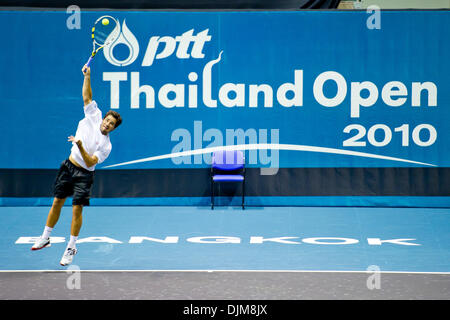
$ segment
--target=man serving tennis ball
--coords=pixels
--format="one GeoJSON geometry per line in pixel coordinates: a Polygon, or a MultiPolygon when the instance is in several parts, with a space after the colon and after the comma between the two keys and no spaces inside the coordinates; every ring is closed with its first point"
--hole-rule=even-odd
{"type": "Polygon", "coordinates": [[[72,207],[73,214],[72,219],[70,240],[62,258],[60,264],[64,266],[70,264],[73,260],[74,255],[77,254],[76,243],[82,224],[82,214],[83,206],[89,205],[89,201],[93,182],[95,166],[104,161],[109,156],[112,147],[110,142],[109,133],[119,126],[122,121],[120,114],[112,110],[108,111],[102,120],[102,114],[98,107],[96,102],[92,99],[92,93],[90,81],[90,68],[85,66],[81,69],[84,75],[84,80],[82,90],[82,95],[84,103],[84,111],[85,117],[79,122],[75,137],[70,135],[67,140],[72,142],[71,154],[68,159],[62,162],[54,184],[53,192],[54,196],[53,203],[48,215],[46,225],[43,233],[31,248],[33,250],[38,250],[50,245],[50,235],[59,218],[62,206],[68,196],[73,196],[72,207]]]}

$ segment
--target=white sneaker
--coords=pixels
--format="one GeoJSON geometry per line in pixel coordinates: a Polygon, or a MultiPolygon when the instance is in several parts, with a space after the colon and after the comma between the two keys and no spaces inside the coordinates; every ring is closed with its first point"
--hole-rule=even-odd
{"type": "Polygon", "coordinates": [[[31,249],[32,250],[39,250],[45,247],[49,247],[51,246],[50,242],[50,238],[45,238],[39,237],[34,244],[31,249]]]}
{"type": "Polygon", "coordinates": [[[60,262],[61,265],[64,266],[68,265],[71,263],[72,263],[74,255],[77,253],[77,249],[75,248],[67,248],[60,262]]]}

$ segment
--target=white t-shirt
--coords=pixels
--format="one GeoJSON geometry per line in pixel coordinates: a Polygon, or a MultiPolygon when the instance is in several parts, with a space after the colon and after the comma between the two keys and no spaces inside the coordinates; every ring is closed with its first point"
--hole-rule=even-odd
{"type": "MultiPolygon", "coordinates": [[[[103,135],[100,130],[100,128],[102,121],[102,114],[95,101],[93,100],[89,104],[84,107],[85,118],[80,121],[78,125],[75,137],[76,139],[80,139],[84,148],[88,154],[92,156],[95,155],[98,159],[98,164],[102,163],[110,154],[112,147],[109,137],[109,135],[103,135]]],[[[80,165],[84,168],[90,171],[95,171],[95,165],[88,167],[83,159],[78,147],[74,141],[71,151],[72,158],[80,165]]]]}

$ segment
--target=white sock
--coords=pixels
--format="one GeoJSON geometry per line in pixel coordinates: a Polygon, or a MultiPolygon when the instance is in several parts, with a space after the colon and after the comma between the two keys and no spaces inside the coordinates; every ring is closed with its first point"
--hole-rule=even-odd
{"type": "Polygon", "coordinates": [[[70,238],[69,242],[67,246],[69,248],[76,248],[76,243],[78,236],[75,236],[71,235],[70,238]]]}
{"type": "Polygon", "coordinates": [[[44,231],[42,235],[42,238],[46,239],[50,238],[50,235],[53,229],[54,228],[51,228],[47,226],[45,226],[44,231]]]}

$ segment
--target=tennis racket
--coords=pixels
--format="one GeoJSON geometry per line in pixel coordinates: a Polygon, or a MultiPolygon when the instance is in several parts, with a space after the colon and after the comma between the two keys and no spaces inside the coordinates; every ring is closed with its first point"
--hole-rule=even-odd
{"type": "Polygon", "coordinates": [[[120,26],[117,20],[110,16],[104,15],[106,16],[102,16],[96,20],[92,29],[93,50],[86,64],[88,68],[92,60],[98,51],[104,47],[114,42],[118,37],[120,33],[120,26]]]}

